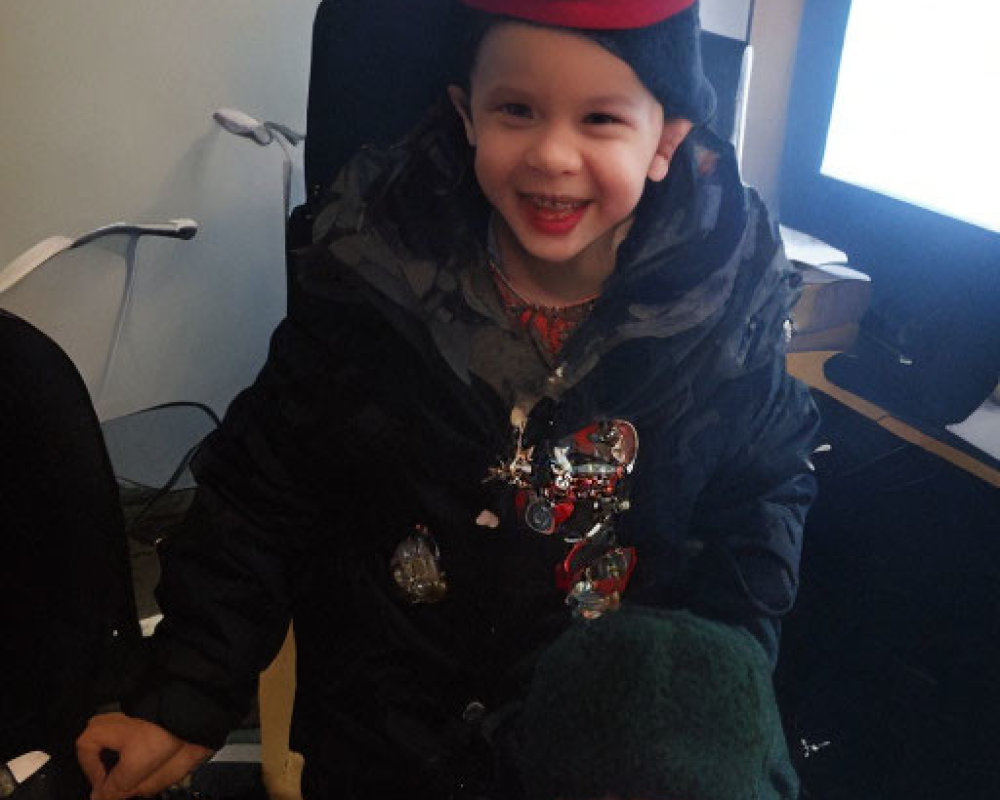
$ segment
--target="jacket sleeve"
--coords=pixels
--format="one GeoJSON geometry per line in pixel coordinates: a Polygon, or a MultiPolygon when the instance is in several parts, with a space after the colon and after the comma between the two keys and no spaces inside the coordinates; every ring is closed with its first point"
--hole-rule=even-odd
{"type": "Polygon", "coordinates": [[[765,648],[773,667],[778,657],[779,619],[792,608],[797,590],[804,520],[817,491],[810,458],[819,417],[807,388],[785,372],[783,358],[779,356],[757,370],[728,384],[722,391],[720,406],[733,437],[726,447],[724,458],[697,501],[693,523],[694,535],[704,548],[696,561],[689,600],[692,612],[746,628],[765,648]]]}
{"type": "Polygon", "coordinates": [[[234,399],[220,428],[207,439],[193,465],[199,488],[184,531],[164,543],[161,549],[162,576],[156,595],[164,616],[152,641],[152,664],[135,696],[124,704],[128,713],[156,722],[186,740],[216,748],[248,710],[260,671],[274,658],[285,636],[303,570],[324,530],[324,509],[330,505],[331,488],[348,478],[336,473],[341,459],[329,458],[329,450],[338,437],[335,408],[358,391],[349,360],[337,361],[333,353],[352,351],[349,327],[339,341],[320,341],[293,320],[286,320],[275,330],[267,362],[253,385],[234,399]]]}

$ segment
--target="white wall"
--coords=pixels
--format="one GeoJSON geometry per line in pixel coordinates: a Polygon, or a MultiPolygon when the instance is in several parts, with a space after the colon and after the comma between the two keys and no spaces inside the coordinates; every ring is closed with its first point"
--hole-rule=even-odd
{"type": "Polygon", "coordinates": [[[803,4],[803,0],[756,0],[751,36],[751,43],[754,49],[754,61],[750,85],[744,146],[743,167],[744,180],[758,189],[777,215],[778,185],[789,94],[803,4]]]}
{"type": "Polygon", "coordinates": [[[751,0],[701,0],[700,13],[700,20],[703,28],[707,30],[741,40],[746,38],[751,0]]]}
{"type": "MultiPolygon", "coordinates": [[[[263,359],[268,335],[284,309],[283,219],[281,205],[281,154],[275,145],[265,149],[221,131],[209,115],[218,106],[236,106],[257,117],[304,127],[311,22],[318,0],[106,0],[84,3],[67,0],[0,1],[0,98],[5,122],[0,127],[0,267],[42,238],[58,232],[73,236],[115,220],[153,221],[192,216],[202,225],[198,236],[190,242],[145,239],[140,247],[134,324],[127,329],[114,383],[100,410],[104,418],[164,400],[199,399],[222,410],[235,390],[251,379],[263,359]]],[[[56,335],[92,385],[108,341],[122,278],[121,241],[110,241],[62,256],[2,297],[0,303],[56,335]]]]}
{"type": "Polygon", "coordinates": [[[803,0],[716,0],[701,0],[701,21],[705,29],[735,38],[745,39],[748,19],[753,4],[751,44],[754,48],[743,154],[743,176],[745,181],[758,189],[777,216],[778,185],[786,119],[786,114],[803,0]]]}

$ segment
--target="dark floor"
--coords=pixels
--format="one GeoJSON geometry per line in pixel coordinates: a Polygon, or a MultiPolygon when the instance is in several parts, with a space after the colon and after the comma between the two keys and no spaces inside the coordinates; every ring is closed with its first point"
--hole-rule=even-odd
{"type": "Polygon", "coordinates": [[[815,393],[824,417],[823,433],[833,450],[815,455],[821,493],[807,524],[798,606],[786,624],[777,684],[806,798],[825,800],[906,800],[954,798],[993,800],[1000,796],[1000,761],[995,757],[1000,736],[1000,510],[1000,491],[894,435],[822,394],[815,393]]]}

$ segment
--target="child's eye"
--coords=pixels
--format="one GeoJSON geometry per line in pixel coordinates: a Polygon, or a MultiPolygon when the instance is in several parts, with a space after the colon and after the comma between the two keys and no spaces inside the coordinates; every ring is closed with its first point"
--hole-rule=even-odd
{"type": "Polygon", "coordinates": [[[499,106],[499,110],[505,115],[520,118],[530,118],[532,113],[530,107],[523,103],[505,103],[499,106]]]}
{"type": "Polygon", "coordinates": [[[586,116],[585,122],[589,124],[602,125],[623,124],[623,120],[615,115],[601,112],[594,112],[586,116]]]}

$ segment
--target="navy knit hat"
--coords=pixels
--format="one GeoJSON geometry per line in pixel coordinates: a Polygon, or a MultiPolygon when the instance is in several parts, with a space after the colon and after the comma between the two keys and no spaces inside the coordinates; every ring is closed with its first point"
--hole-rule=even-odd
{"type": "Polygon", "coordinates": [[[714,113],[716,101],[715,92],[703,72],[700,39],[700,27],[697,0],[461,0],[465,6],[496,16],[574,31],[590,38],[630,65],[639,78],[661,104],[667,117],[683,117],[697,125],[708,121],[714,113]]]}
{"type": "Polygon", "coordinates": [[[531,799],[616,797],[661,800],[744,800],[760,797],[771,775],[769,759],[776,745],[784,753],[783,737],[766,657],[757,643],[745,632],[683,612],[625,607],[619,612],[574,625],[543,653],[538,663],[522,716],[519,767],[527,794],[531,799]]]}

